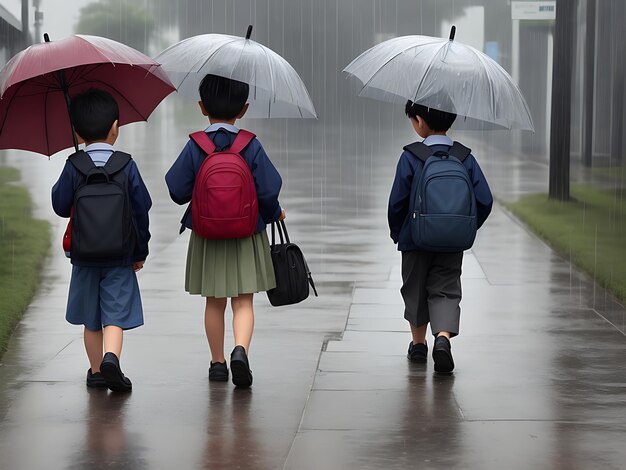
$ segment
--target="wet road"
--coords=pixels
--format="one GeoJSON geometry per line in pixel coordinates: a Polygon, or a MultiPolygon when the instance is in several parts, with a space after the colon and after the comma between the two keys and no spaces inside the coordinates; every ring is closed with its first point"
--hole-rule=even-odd
{"type": "MultiPolygon", "coordinates": [[[[626,431],[626,312],[587,277],[579,273],[497,206],[464,261],[461,335],[452,342],[457,369],[452,377],[433,377],[432,366],[414,367],[403,357],[410,338],[401,311],[399,255],[388,238],[385,217],[387,197],[400,147],[387,137],[369,145],[337,145],[338,141],[361,142],[366,131],[358,128],[330,128],[319,122],[248,123],[261,139],[285,179],[283,202],[292,239],[303,247],[321,294],[294,307],[272,308],[263,294],[255,299],[256,325],[250,358],[256,381],[251,390],[235,391],[231,384],[208,384],[207,375],[209,357],[202,324],[203,300],[184,293],[183,280],[187,235],[178,236],[178,222],[183,209],[171,203],[161,178],[186,139],[185,134],[204,126],[195,112],[166,103],[148,123],[123,127],[119,147],[134,154],[153,197],[151,256],[139,276],[147,325],[126,335],[122,366],[134,383],[134,392],[126,397],[85,390],[84,377],[87,366],[80,329],[63,321],[70,267],[59,247],[64,224],[51,213],[48,193],[64,162],[61,154],[52,159],[15,153],[0,158],[0,162],[20,166],[25,182],[34,189],[38,215],[54,223],[53,252],[45,267],[43,285],[26,314],[0,367],[0,468],[13,470],[50,468],[201,469],[503,468],[623,468],[626,458],[623,442],[626,431]]],[[[503,200],[546,187],[547,170],[540,165],[530,165],[476,142],[471,142],[495,191],[503,200]]],[[[412,141],[407,122],[390,122],[400,141],[412,141]]],[[[233,345],[228,332],[227,351],[233,345]]]]}

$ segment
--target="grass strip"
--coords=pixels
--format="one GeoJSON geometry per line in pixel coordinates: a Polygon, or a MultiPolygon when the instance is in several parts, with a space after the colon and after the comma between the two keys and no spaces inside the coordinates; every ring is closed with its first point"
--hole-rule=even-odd
{"type": "Polygon", "coordinates": [[[48,222],[33,219],[31,198],[26,188],[12,184],[19,180],[19,172],[16,168],[0,167],[0,355],[5,351],[10,337],[38,288],[42,266],[50,246],[50,226],[48,222]]]}
{"type": "Polygon", "coordinates": [[[572,200],[565,202],[548,199],[547,194],[536,194],[525,197],[514,203],[507,204],[508,208],[559,253],[594,278],[598,283],[612,292],[621,302],[626,303],[626,189],[617,186],[611,189],[601,189],[585,185],[574,185],[571,189],[572,200]]]}

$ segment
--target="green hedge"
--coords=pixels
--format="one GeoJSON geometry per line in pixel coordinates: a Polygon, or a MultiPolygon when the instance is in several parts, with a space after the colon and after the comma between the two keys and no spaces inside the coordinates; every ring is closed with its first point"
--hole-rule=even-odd
{"type": "Polygon", "coordinates": [[[617,186],[612,189],[601,189],[584,185],[576,185],[571,188],[572,201],[566,202],[551,200],[544,194],[538,194],[525,197],[514,203],[506,204],[509,209],[563,256],[594,277],[599,284],[613,292],[622,302],[626,302],[626,190],[617,186]]]}
{"type": "Polygon", "coordinates": [[[42,266],[50,245],[50,227],[48,222],[32,219],[32,203],[27,189],[10,183],[19,180],[19,173],[15,168],[0,167],[0,355],[6,350],[8,340],[38,288],[42,266]]]}

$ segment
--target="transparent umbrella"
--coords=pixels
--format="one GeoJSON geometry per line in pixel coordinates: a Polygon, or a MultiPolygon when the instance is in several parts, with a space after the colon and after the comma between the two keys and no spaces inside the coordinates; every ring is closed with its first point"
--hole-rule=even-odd
{"type": "Polygon", "coordinates": [[[528,106],[521,92],[508,73],[490,57],[470,46],[454,41],[455,29],[453,25],[449,39],[415,35],[394,38],[381,43],[364,52],[352,61],[343,71],[357,78],[363,85],[359,96],[397,103],[403,103],[407,100],[437,109],[495,124],[510,129],[523,129],[535,131],[528,106]]]}
{"type": "Polygon", "coordinates": [[[198,87],[203,77],[208,73],[244,82],[250,85],[249,109],[245,117],[274,118],[317,118],[316,113],[308,92],[299,75],[285,59],[270,49],[250,39],[252,26],[249,26],[246,38],[221,34],[207,34],[195,36],[176,43],[159,54],[154,60],[160,62],[181,95],[199,100],[198,87]]]}

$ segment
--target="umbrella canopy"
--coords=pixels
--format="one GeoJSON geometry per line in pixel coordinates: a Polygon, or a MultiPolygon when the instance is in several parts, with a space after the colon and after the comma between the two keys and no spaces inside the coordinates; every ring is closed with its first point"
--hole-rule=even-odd
{"type": "Polygon", "coordinates": [[[0,72],[0,148],[11,148],[27,150],[49,155],[71,146],[74,142],[67,108],[69,97],[91,88],[97,88],[109,92],[117,101],[120,112],[119,125],[146,120],[159,103],[175,89],[166,74],[154,60],[134,49],[112,40],[96,36],[76,35],[61,40],[33,45],[14,56],[0,72]]]}
{"type": "Polygon", "coordinates": [[[510,129],[534,130],[528,106],[521,92],[508,73],[491,58],[474,48],[454,41],[454,27],[449,39],[437,38],[417,35],[394,38],[381,43],[362,53],[343,70],[364,84],[359,96],[397,103],[410,101],[434,108],[491,123],[510,129]]]}
{"type": "Polygon", "coordinates": [[[245,117],[272,118],[317,118],[316,113],[308,92],[299,75],[285,59],[270,49],[250,39],[251,27],[249,27],[246,38],[221,34],[207,34],[195,36],[181,41],[171,46],[155,57],[170,77],[180,93],[195,100],[199,100],[198,87],[205,74],[212,74],[240,81],[250,85],[249,109],[245,117]]]}

